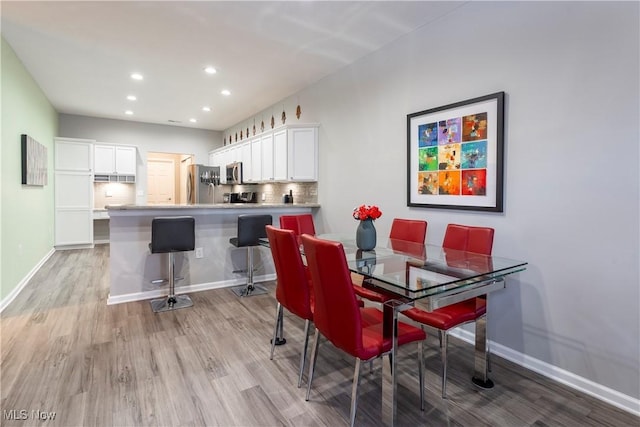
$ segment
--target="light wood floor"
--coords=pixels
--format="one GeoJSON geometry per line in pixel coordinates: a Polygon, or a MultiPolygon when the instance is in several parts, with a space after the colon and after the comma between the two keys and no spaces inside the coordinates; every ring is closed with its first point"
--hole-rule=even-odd
{"type": "MultiPolygon", "coordinates": [[[[303,322],[289,314],[285,319],[286,345],[276,349],[274,360],[269,360],[269,345],[275,314],[274,283],[267,284],[271,294],[238,299],[228,288],[191,294],[195,307],[154,315],[147,301],[106,306],[109,285],[108,246],[99,246],[92,250],[57,251],[1,316],[1,390],[2,426],[46,425],[51,426],[206,425],[229,426],[347,426],[354,361],[327,343],[322,344],[310,402],[304,401],[304,390],[296,387],[303,322]],[[56,412],[55,419],[45,422],[35,420],[33,411],[56,412]]],[[[638,418],[494,356],[493,362],[494,389],[482,391],[471,385],[472,347],[455,339],[451,339],[448,400],[441,400],[437,338],[427,339],[426,411],[419,410],[415,346],[402,349],[399,357],[400,395],[398,426],[638,426],[638,418]]],[[[378,362],[372,375],[362,375],[357,425],[380,426],[380,366],[378,362]]]]}

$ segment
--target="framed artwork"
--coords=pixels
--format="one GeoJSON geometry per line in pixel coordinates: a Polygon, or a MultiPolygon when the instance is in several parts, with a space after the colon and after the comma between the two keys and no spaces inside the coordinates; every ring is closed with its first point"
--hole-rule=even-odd
{"type": "Polygon", "coordinates": [[[503,212],[503,159],[504,137],[504,91],[488,95],[414,113],[407,115],[407,206],[416,207],[503,212]]]}
{"type": "Polygon", "coordinates": [[[42,186],[47,185],[48,181],[47,162],[47,148],[26,134],[21,134],[21,153],[22,175],[21,181],[23,185],[34,186],[42,186]]]}

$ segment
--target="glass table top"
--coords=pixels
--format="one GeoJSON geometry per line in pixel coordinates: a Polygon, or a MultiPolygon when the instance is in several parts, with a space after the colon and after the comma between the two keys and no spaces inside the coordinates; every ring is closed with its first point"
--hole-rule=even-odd
{"type": "MultiPolygon", "coordinates": [[[[415,243],[391,239],[378,239],[378,244],[374,250],[364,251],[357,248],[354,238],[341,234],[320,234],[318,238],[340,242],[343,246],[349,269],[353,272],[363,275],[369,283],[396,294],[399,298],[411,301],[424,298],[464,291],[480,285],[526,269],[527,262],[495,256],[490,256],[445,248],[435,245],[415,243]]],[[[268,246],[268,239],[260,239],[260,245],[268,246]]]]}
{"type": "Polygon", "coordinates": [[[381,239],[373,251],[363,251],[357,248],[354,238],[347,238],[339,234],[324,234],[316,237],[340,242],[343,246],[350,270],[375,280],[377,286],[392,292],[406,299],[413,300],[464,289],[485,282],[503,277],[526,269],[527,262],[450,249],[428,244],[426,245],[391,239],[381,239]]]}

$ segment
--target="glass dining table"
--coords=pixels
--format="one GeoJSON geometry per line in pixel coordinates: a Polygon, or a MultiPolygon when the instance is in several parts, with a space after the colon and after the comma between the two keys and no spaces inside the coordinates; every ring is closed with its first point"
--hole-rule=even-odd
{"type": "MultiPolygon", "coordinates": [[[[321,234],[318,238],[340,242],[343,246],[350,270],[363,276],[362,286],[392,294],[396,297],[383,305],[384,317],[383,334],[394,339],[389,361],[383,361],[382,418],[386,425],[394,425],[397,409],[397,378],[396,374],[397,329],[398,314],[419,302],[421,309],[429,311],[475,297],[488,299],[489,294],[505,288],[505,276],[526,270],[527,262],[495,256],[490,256],[440,247],[435,245],[415,243],[391,239],[379,241],[374,250],[364,251],[357,248],[354,237],[338,234],[321,234]]],[[[486,320],[486,316],[475,321],[475,343],[473,383],[482,388],[492,388],[494,383],[488,378],[486,320]]]]}
{"type": "MultiPolygon", "coordinates": [[[[415,306],[417,301],[423,310],[432,311],[445,306],[476,297],[485,298],[488,315],[488,294],[505,288],[505,276],[526,270],[527,262],[495,256],[490,256],[445,248],[438,246],[391,239],[378,240],[377,246],[371,251],[358,250],[354,237],[342,234],[319,234],[318,238],[340,242],[343,246],[349,270],[363,276],[361,286],[391,294],[395,297],[383,304],[383,334],[392,338],[392,349],[382,364],[383,375],[382,386],[382,420],[387,425],[394,426],[397,413],[397,343],[398,317],[401,312],[415,306]]],[[[482,388],[492,388],[494,383],[488,377],[486,320],[486,315],[475,322],[475,342],[473,383],[482,388]]],[[[268,246],[268,239],[261,239],[261,244],[268,246]]]]}

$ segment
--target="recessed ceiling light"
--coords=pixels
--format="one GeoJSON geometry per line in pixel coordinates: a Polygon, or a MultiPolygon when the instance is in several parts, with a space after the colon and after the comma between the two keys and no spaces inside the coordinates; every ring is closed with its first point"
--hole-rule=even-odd
{"type": "Polygon", "coordinates": [[[127,99],[131,101],[136,101],[137,99],[137,97],[133,95],[129,95],[128,94],[127,99]]]}
{"type": "Polygon", "coordinates": [[[216,74],[217,72],[216,68],[215,68],[212,66],[208,66],[204,68],[204,71],[209,74],[216,74]]]}
{"type": "Polygon", "coordinates": [[[124,112],[126,113],[124,114],[129,115],[133,115],[133,111],[129,110],[128,110],[124,112]]]}
{"type": "Polygon", "coordinates": [[[143,80],[143,75],[139,73],[132,73],[131,76],[132,79],[137,80],[143,80]]]}
{"type": "Polygon", "coordinates": [[[196,123],[198,121],[194,118],[192,118],[188,120],[192,123],[196,123]]]}
{"type": "Polygon", "coordinates": [[[221,94],[225,96],[228,96],[232,93],[229,90],[225,89],[221,91],[221,94]]]}
{"type": "Polygon", "coordinates": [[[202,107],[202,110],[206,112],[210,112],[211,110],[211,108],[207,106],[203,106],[205,107],[202,107]]]}

